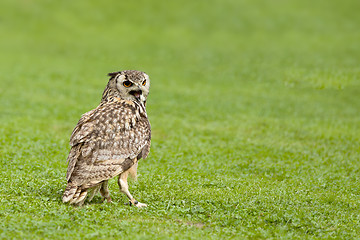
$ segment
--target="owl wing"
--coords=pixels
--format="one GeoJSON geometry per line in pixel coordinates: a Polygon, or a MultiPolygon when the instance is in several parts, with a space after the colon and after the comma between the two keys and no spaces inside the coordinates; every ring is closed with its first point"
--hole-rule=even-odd
{"type": "Polygon", "coordinates": [[[111,178],[130,168],[134,163],[135,158],[141,157],[146,158],[149,152],[150,142],[151,137],[150,126],[146,115],[140,113],[134,103],[123,101],[120,102],[104,104],[82,116],[72,134],[70,140],[71,149],[69,154],[68,161],[67,180],[71,182],[73,185],[89,187],[97,183],[111,178]]]}

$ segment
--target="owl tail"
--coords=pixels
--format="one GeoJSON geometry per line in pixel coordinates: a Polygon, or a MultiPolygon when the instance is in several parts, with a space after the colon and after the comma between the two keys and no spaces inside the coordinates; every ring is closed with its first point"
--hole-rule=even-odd
{"type": "Polygon", "coordinates": [[[69,184],[68,184],[64,192],[62,199],[63,203],[68,202],[75,205],[77,204],[81,205],[84,201],[87,195],[87,189],[81,189],[81,186],[73,186],[69,184]]]}

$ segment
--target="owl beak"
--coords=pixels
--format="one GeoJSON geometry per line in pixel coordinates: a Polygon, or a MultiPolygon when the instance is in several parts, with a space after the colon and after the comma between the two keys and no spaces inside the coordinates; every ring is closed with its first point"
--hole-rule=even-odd
{"type": "Polygon", "coordinates": [[[132,90],[134,91],[130,91],[129,93],[134,96],[136,96],[134,97],[138,100],[140,100],[140,95],[141,97],[142,91],[140,90],[132,90]]]}

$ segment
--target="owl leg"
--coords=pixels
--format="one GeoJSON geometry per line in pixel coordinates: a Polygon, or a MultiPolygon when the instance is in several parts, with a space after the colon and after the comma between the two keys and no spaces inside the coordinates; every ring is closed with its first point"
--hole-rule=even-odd
{"type": "Polygon", "coordinates": [[[101,185],[100,191],[101,195],[104,197],[104,201],[106,198],[107,202],[111,203],[110,202],[112,201],[111,198],[108,188],[108,180],[104,181],[101,185]]]}
{"type": "Polygon", "coordinates": [[[132,196],[128,189],[128,185],[127,180],[129,174],[129,170],[126,171],[119,175],[118,184],[121,192],[123,192],[129,199],[130,206],[134,205],[135,206],[139,208],[144,207],[148,206],[147,205],[139,202],[132,196]]]}
{"type": "Polygon", "coordinates": [[[88,202],[90,202],[97,193],[98,193],[101,186],[99,185],[96,186],[92,188],[90,188],[90,192],[88,198],[88,202]]]}

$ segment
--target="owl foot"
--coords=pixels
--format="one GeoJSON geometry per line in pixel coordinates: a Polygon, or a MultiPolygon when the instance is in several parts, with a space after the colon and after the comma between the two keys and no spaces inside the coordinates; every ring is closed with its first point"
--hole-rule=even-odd
{"type": "Polygon", "coordinates": [[[139,208],[147,207],[147,204],[141,203],[135,200],[131,201],[133,200],[129,200],[129,203],[125,203],[131,206],[135,206],[139,208]]]}
{"type": "Polygon", "coordinates": [[[107,203],[112,203],[112,201],[111,197],[104,197],[103,199],[103,203],[106,199],[107,203]]]}
{"type": "Polygon", "coordinates": [[[147,204],[142,203],[138,202],[139,203],[135,205],[136,207],[141,208],[147,207],[147,204]]]}

